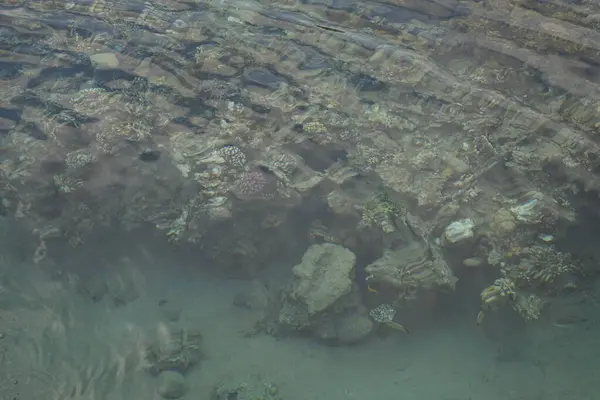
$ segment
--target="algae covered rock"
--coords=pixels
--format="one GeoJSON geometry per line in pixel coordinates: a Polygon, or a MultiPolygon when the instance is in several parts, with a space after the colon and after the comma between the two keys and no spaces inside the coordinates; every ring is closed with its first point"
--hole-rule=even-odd
{"type": "Polygon", "coordinates": [[[338,300],[351,292],[353,287],[353,279],[356,257],[351,251],[341,246],[332,244],[311,245],[304,255],[301,262],[293,268],[294,282],[290,297],[305,306],[310,317],[327,309],[335,304],[338,300]]]}
{"type": "Polygon", "coordinates": [[[202,347],[202,335],[199,331],[173,328],[162,326],[159,333],[159,338],[156,342],[147,344],[145,351],[145,356],[146,368],[151,374],[156,375],[166,371],[175,371],[184,374],[190,369],[200,363],[203,356],[202,347]]]}
{"type": "Polygon", "coordinates": [[[399,299],[412,299],[419,291],[432,289],[441,290],[453,290],[457,280],[452,271],[443,259],[435,257],[427,247],[417,241],[399,249],[385,251],[383,256],[364,268],[368,275],[369,284],[375,288],[384,288],[397,293],[399,299]]]}
{"type": "Polygon", "coordinates": [[[306,332],[315,336],[318,340],[335,343],[339,342],[337,325],[339,318],[346,316],[357,315],[361,313],[360,295],[354,281],[354,273],[356,258],[352,252],[342,246],[329,243],[311,245],[304,255],[301,262],[292,269],[293,276],[291,284],[285,293],[277,318],[277,323],[279,330],[291,332],[306,332]]]}
{"type": "Polygon", "coordinates": [[[473,229],[475,225],[473,221],[467,218],[453,222],[446,227],[444,237],[447,241],[451,243],[455,243],[470,239],[474,236],[473,229]]]}

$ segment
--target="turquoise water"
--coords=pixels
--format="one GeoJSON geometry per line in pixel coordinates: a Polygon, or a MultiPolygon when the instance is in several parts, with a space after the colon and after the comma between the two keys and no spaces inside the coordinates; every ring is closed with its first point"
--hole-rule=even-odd
{"type": "Polygon", "coordinates": [[[597,298],[598,170],[600,6],[592,2],[530,1],[196,1],[0,1],[0,208],[2,233],[0,267],[0,399],[142,399],[287,400],[408,399],[475,400],[596,399],[597,298]]]}

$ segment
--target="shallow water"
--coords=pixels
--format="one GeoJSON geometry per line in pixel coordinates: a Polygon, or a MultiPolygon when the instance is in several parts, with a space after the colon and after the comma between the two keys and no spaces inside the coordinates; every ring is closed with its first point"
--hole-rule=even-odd
{"type": "MultiPolygon", "coordinates": [[[[0,399],[165,399],[163,378],[148,361],[153,348],[167,353],[174,342],[185,347],[184,360],[163,360],[171,372],[186,365],[176,399],[424,399],[461,400],[472,399],[597,399],[597,304],[598,170],[600,6],[590,2],[534,1],[205,1],[56,1],[0,0],[0,215],[0,399]],[[292,284],[293,268],[311,244],[331,243],[348,248],[357,256],[352,276],[361,312],[392,301],[409,334],[377,328],[362,341],[347,345],[323,332],[280,332],[278,310],[292,284]],[[388,251],[415,269],[438,256],[452,278],[439,285],[410,287],[399,302],[395,290],[369,282],[369,265],[388,251]],[[517,282],[516,297],[488,309],[480,292],[505,275],[517,282]],[[541,247],[553,253],[538,264],[565,267],[554,275],[527,274],[527,255],[541,247]],[[445,229],[453,220],[473,219],[476,238],[453,245],[445,229]],[[522,299],[543,299],[544,309],[523,310],[522,299]],[[415,241],[421,246],[415,255],[406,251],[415,241]],[[482,323],[476,324],[479,310],[486,312],[482,323]]],[[[427,279],[430,270],[417,270],[412,279],[427,279]]]]}

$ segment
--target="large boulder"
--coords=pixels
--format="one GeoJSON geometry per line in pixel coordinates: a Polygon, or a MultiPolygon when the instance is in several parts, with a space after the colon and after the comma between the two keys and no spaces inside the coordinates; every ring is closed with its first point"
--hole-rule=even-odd
{"type": "Polygon", "coordinates": [[[361,303],[360,294],[357,286],[354,281],[354,276],[356,257],[351,251],[340,245],[327,243],[309,246],[300,263],[292,268],[293,276],[292,282],[285,295],[278,316],[278,326],[282,331],[306,332],[318,340],[330,344],[349,344],[357,342],[366,337],[370,333],[372,326],[361,303]]]}
{"type": "Polygon", "coordinates": [[[308,313],[309,317],[324,311],[333,306],[338,300],[351,293],[353,286],[353,280],[356,257],[351,251],[341,246],[327,243],[328,244],[311,245],[304,255],[300,264],[293,267],[294,283],[289,297],[303,305],[308,313]]]}

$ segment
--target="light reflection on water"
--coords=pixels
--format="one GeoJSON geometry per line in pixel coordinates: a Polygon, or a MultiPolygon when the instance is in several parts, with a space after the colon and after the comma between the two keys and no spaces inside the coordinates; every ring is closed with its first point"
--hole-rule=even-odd
{"type": "Polygon", "coordinates": [[[597,197],[599,92],[598,83],[599,9],[591,2],[405,0],[400,2],[346,1],[48,1],[0,0],[0,122],[3,232],[0,292],[0,398],[104,399],[176,397],[170,391],[216,399],[291,399],[406,398],[594,399],[593,358],[584,346],[595,346],[594,331],[597,197]],[[311,327],[300,337],[287,331],[282,317],[291,271],[311,243],[344,246],[356,255],[352,305],[311,327]],[[376,328],[367,341],[348,348],[340,331],[347,315],[357,312],[368,321],[368,310],[392,302],[409,336],[376,328]],[[186,380],[161,387],[160,371],[180,369],[186,380]],[[391,276],[378,272],[390,258],[403,266],[391,276]],[[451,235],[447,227],[471,227],[451,235]]]}

